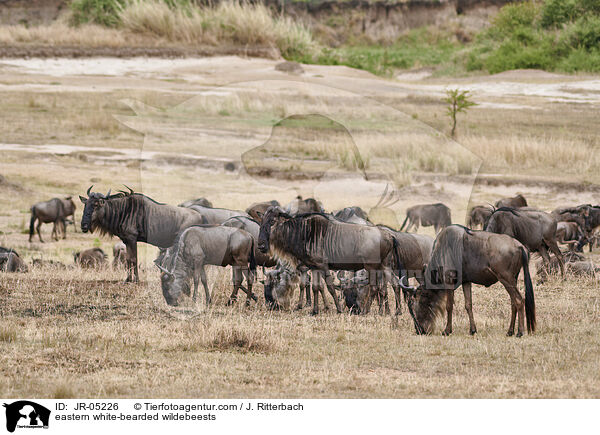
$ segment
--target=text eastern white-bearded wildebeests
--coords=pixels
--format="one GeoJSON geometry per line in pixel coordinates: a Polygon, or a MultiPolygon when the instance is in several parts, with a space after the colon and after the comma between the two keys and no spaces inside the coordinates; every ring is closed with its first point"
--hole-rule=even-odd
{"type": "Polygon", "coordinates": [[[192,225],[202,224],[202,216],[189,208],[177,207],[159,203],[141,193],[127,192],[121,192],[114,195],[91,192],[91,186],[87,192],[88,198],[80,196],[81,201],[85,204],[81,225],[83,233],[98,231],[102,234],[119,237],[126,246],[127,252],[127,282],[139,282],[137,258],[137,241],[144,242],[164,249],[171,246],[180,231],[192,225]]]}
{"type": "Polygon", "coordinates": [[[256,270],[256,264],[254,256],[254,239],[251,234],[241,229],[222,226],[204,225],[189,227],[180,233],[172,246],[165,251],[155,262],[161,272],[161,283],[163,294],[167,303],[173,306],[177,306],[182,293],[190,296],[190,287],[189,282],[193,277],[194,287],[192,298],[196,302],[198,285],[201,279],[205,292],[207,307],[211,302],[211,296],[204,267],[206,265],[212,265],[225,267],[231,265],[233,270],[233,291],[229,299],[229,303],[233,303],[237,298],[237,294],[240,287],[247,295],[247,304],[251,299],[257,301],[251,290],[256,270]],[[247,289],[242,286],[243,275],[246,276],[247,289]]]}
{"type": "Polygon", "coordinates": [[[0,271],[7,272],[27,272],[28,268],[27,266],[20,256],[15,250],[8,248],[0,247],[0,271]]]}
{"type": "Polygon", "coordinates": [[[489,206],[473,206],[469,212],[466,224],[466,226],[472,229],[475,229],[479,227],[483,229],[485,223],[491,214],[493,210],[493,208],[489,206]]]}
{"type": "Polygon", "coordinates": [[[190,206],[189,209],[194,211],[201,215],[203,219],[203,224],[217,225],[221,224],[227,220],[232,217],[238,216],[251,217],[243,211],[236,210],[232,210],[220,208],[213,208],[198,206],[190,206]]]}
{"type": "Polygon", "coordinates": [[[449,335],[452,331],[452,314],[455,289],[462,285],[465,299],[465,307],[469,317],[471,334],[477,333],[472,311],[471,283],[488,287],[499,281],[506,289],[511,299],[511,319],[507,335],[513,335],[516,317],[518,313],[518,324],[517,337],[523,336],[525,316],[528,332],[534,332],[536,327],[534,294],[529,269],[529,256],[525,246],[510,236],[482,231],[474,231],[458,225],[452,225],[441,231],[436,240],[431,258],[425,270],[424,277],[425,283],[408,300],[409,310],[414,321],[417,334],[428,334],[432,332],[436,316],[443,311],[444,301],[447,313],[447,323],[443,335],[449,335]],[[525,289],[525,301],[518,290],[517,280],[521,269],[523,269],[525,289]]]}
{"type": "Polygon", "coordinates": [[[66,239],[66,225],[67,217],[71,216],[74,227],[75,227],[74,219],[75,205],[70,196],[65,198],[54,198],[48,201],[36,203],[31,208],[31,215],[29,237],[29,242],[32,242],[32,238],[34,233],[34,228],[36,220],[39,222],[36,228],[40,242],[43,242],[40,229],[42,223],[53,223],[53,228],[51,237],[58,241],[59,231],[63,231],[63,239],[66,239]]]}
{"type": "Polygon", "coordinates": [[[186,201],[178,205],[180,207],[184,207],[199,206],[212,208],[213,206],[211,202],[207,199],[202,197],[186,201]]]}
{"type": "Polygon", "coordinates": [[[260,223],[262,221],[262,217],[268,208],[272,206],[280,206],[279,202],[275,200],[263,202],[253,204],[246,209],[246,213],[255,220],[260,223]]]}
{"type": "MultiPolygon", "coordinates": [[[[321,272],[324,276],[327,288],[334,300],[338,313],[343,311],[334,289],[331,270],[354,270],[367,269],[371,277],[375,279],[378,271],[384,271],[388,280],[391,272],[388,266],[388,256],[394,255],[396,242],[390,234],[381,230],[380,228],[339,222],[321,213],[311,213],[293,216],[276,207],[271,207],[266,211],[261,225],[258,245],[260,250],[265,253],[271,250],[277,259],[295,270],[300,265],[304,265],[313,271],[313,281],[320,280],[321,272]]],[[[317,288],[313,282],[313,314],[319,313],[317,288]]],[[[372,278],[369,299],[374,296],[376,283],[372,278]]],[[[400,270],[405,269],[401,265],[400,270]]]]}
{"type": "Polygon", "coordinates": [[[509,198],[503,198],[497,201],[494,208],[508,207],[513,208],[528,207],[528,204],[524,196],[518,193],[515,197],[509,198]]]}
{"type": "Polygon", "coordinates": [[[542,257],[550,264],[550,258],[548,252],[548,248],[554,253],[559,260],[562,275],[564,276],[564,265],[561,252],[557,244],[556,235],[557,223],[553,217],[549,214],[541,211],[528,208],[515,209],[507,207],[502,207],[493,211],[485,226],[485,231],[501,234],[505,234],[510,236],[521,242],[531,252],[539,252],[542,257]]]}
{"type": "Polygon", "coordinates": [[[430,226],[434,226],[435,232],[437,233],[443,228],[451,224],[451,211],[447,206],[441,203],[434,204],[428,204],[418,205],[411,207],[406,210],[407,215],[399,231],[404,231],[408,232],[414,226],[416,232],[420,225],[424,227],[430,226]]]}

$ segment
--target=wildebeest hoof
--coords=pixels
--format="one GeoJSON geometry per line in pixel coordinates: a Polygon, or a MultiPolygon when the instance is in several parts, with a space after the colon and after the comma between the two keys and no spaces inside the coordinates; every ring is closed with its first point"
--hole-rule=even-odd
{"type": "Polygon", "coordinates": [[[516,338],[519,338],[523,336],[523,333],[522,332],[518,332],[516,335],[516,338]]]}
{"type": "Polygon", "coordinates": [[[509,337],[514,335],[514,331],[509,330],[506,335],[509,337]]]}
{"type": "Polygon", "coordinates": [[[442,333],[443,336],[448,336],[452,334],[452,330],[444,330],[442,333]]]}
{"type": "Polygon", "coordinates": [[[298,304],[297,306],[296,304],[295,311],[299,311],[303,309],[305,307],[301,304],[298,304]]]}
{"type": "Polygon", "coordinates": [[[236,299],[235,298],[231,298],[227,301],[226,306],[231,306],[235,304],[236,303],[236,299]]]}
{"type": "Polygon", "coordinates": [[[472,329],[471,331],[470,329],[470,333],[471,335],[475,335],[477,332],[477,330],[476,329],[472,329]]]}
{"type": "Polygon", "coordinates": [[[312,316],[316,316],[320,313],[317,311],[313,310],[312,312],[311,310],[311,314],[312,316]]]}

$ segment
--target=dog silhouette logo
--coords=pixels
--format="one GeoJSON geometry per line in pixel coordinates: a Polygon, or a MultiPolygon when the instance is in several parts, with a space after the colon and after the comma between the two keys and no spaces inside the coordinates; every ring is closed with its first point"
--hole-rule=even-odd
{"type": "Polygon", "coordinates": [[[2,405],[6,408],[6,427],[9,432],[14,432],[16,428],[48,428],[51,411],[43,406],[31,401],[26,401],[24,400],[2,405]]]}

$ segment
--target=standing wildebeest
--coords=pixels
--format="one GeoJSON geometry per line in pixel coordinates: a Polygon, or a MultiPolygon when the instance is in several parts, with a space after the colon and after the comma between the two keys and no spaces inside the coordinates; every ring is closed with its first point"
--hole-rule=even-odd
{"type": "Polygon", "coordinates": [[[188,208],[194,211],[201,215],[203,220],[203,224],[217,225],[221,224],[227,220],[232,217],[239,216],[249,217],[249,215],[243,211],[236,210],[232,210],[220,208],[216,208],[204,207],[195,205],[188,208]]]}
{"type": "Polygon", "coordinates": [[[302,196],[298,196],[296,199],[286,205],[284,209],[288,214],[293,215],[308,213],[312,212],[325,213],[321,202],[313,198],[302,199],[302,196]]]}
{"type": "Polygon", "coordinates": [[[586,217],[587,215],[585,206],[583,207],[561,207],[557,208],[551,212],[551,214],[557,222],[574,222],[578,224],[583,231],[586,227],[586,217]]]}
{"type": "Polygon", "coordinates": [[[255,220],[260,223],[264,214],[269,207],[274,206],[280,206],[279,202],[275,200],[263,202],[253,204],[246,209],[246,213],[250,216],[255,220]]]}
{"type": "Polygon", "coordinates": [[[584,216],[585,221],[584,236],[580,240],[577,246],[577,251],[582,251],[585,245],[589,243],[589,251],[592,252],[593,245],[595,237],[593,235],[594,230],[600,227],[600,206],[594,206],[587,204],[578,206],[577,209],[581,211],[584,216]]]}
{"type": "Polygon", "coordinates": [[[399,231],[404,231],[405,225],[407,233],[414,226],[416,232],[421,224],[424,227],[433,225],[435,230],[436,234],[443,228],[451,224],[451,211],[447,206],[441,203],[434,204],[428,204],[418,205],[408,208],[406,212],[407,215],[399,231]],[[406,225],[408,221],[408,227],[406,225]]]}
{"type": "MultiPolygon", "coordinates": [[[[226,220],[226,221],[221,224],[223,226],[241,229],[249,233],[254,239],[257,245],[260,229],[260,224],[252,218],[244,216],[236,216],[226,220]]],[[[268,254],[263,253],[255,247],[254,253],[256,264],[263,267],[274,267],[277,263],[274,257],[268,254]]]]}
{"type": "Polygon", "coordinates": [[[91,192],[91,186],[87,191],[88,198],[80,196],[81,201],[85,204],[81,225],[83,233],[99,230],[101,234],[107,234],[119,237],[126,246],[127,250],[127,282],[139,282],[137,258],[137,241],[144,242],[162,248],[167,248],[172,245],[178,232],[190,226],[203,223],[202,216],[189,208],[177,207],[159,203],[141,193],[135,193],[130,189],[129,193],[121,192],[114,195],[91,192]]]}
{"type": "Polygon", "coordinates": [[[126,247],[124,243],[120,241],[113,246],[113,260],[112,264],[113,268],[123,267],[127,267],[127,251],[126,247]]]}
{"type": "Polygon", "coordinates": [[[556,238],[557,242],[563,244],[567,244],[570,250],[575,250],[577,242],[583,237],[583,232],[577,222],[561,221],[557,223],[556,238]]]}
{"type": "Polygon", "coordinates": [[[447,321],[444,336],[452,333],[452,314],[455,289],[462,285],[465,299],[465,308],[469,317],[471,335],[476,333],[476,326],[473,318],[471,284],[478,284],[488,287],[499,281],[505,287],[511,298],[511,320],[507,335],[513,336],[516,316],[518,312],[518,323],[517,338],[523,335],[525,313],[528,332],[534,332],[536,327],[534,294],[529,269],[529,255],[523,244],[507,235],[473,230],[457,225],[452,225],[441,231],[436,240],[431,258],[425,270],[425,284],[417,290],[416,296],[409,297],[408,305],[418,334],[431,334],[436,315],[443,311],[444,298],[446,303],[447,321]],[[523,299],[518,289],[517,281],[521,269],[523,269],[525,288],[525,300],[523,305],[523,299]]]}
{"type": "MultiPolygon", "coordinates": [[[[313,271],[313,314],[318,314],[318,288],[321,284],[320,275],[324,275],[327,288],[333,298],[338,312],[343,312],[335,291],[330,270],[354,270],[367,269],[372,277],[379,271],[384,271],[389,278],[388,257],[395,250],[396,241],[391,235],[380,228],[340,222],[320,213],[311,213],[292,216],[278,207],[270,207],[265,214],[261,225],[258,246],[262,252],[272,251],[277,259],[296,270],[299,265],[304,265],[313,271]]],[[[375,282],[371,282],[370,297],[375,295],[375,282]]]]}
{"type": "Polygon", "coordinates": [[[34,228],[36,220],[39,222],[36,228],[40,242],[43,242],[40,229],[42,223],[53,223],[52,237],[57,241],[59,237],[58,231],[63,230],[63,239],[66,239],[66,218],[71,215],[74,227],[75,227],[74,211],[75,213],[75,205],[70,196],[64,199],[58,198],[54,198],[48,201],[36,203],[31,208],[31,215],[29,237],[29,242],[32,242],[32,238],[34,233],[34,228]]]}
{"type": "Polygon", "coordinates": [[[205,207],[212,208],[213,206],[211,202],[205,198],[201,197],[196,199],[186,201],[178,205],[180,207],[187,207],[196,206],[194,205],[205,207]]]}
{"type": "Polygon", "coordinates": [[[15,250],[8,248],[0,247],[0,271],[7,272],[28,272],[28,267],[15,250]]]}
{"type": "Polygon", "coordinates": [[[473,206],[469,212],[467,220],[466,226],[472,229],[479,227],[483,228],[487,219],[488,219],[491,214],[493,210],[491,206],[473,206]]]}
{"type": "Polygon", "coordinates": [[[518,193],[515,197],[509,198],[503,198],[497,201],[495,205],[496,208],[507,207],[514,208],[525,207],[529,206],[524,196],[518,193]]]}
{"type": "Polygon", "coordinates": [[[189,281],[193,276],[194,288],[192,299],[196,303],[198,284],[201,279],[205,292],[207,307],[211,302],[211,294],[208,287],[204,265],[213,265],[225,267],[231,265],[233,269],[233,290],[228,303],[235,302],[239,288],[248,294],[247,303],[252,299],[257,300],[252,291],[252,284],[256,270],[256,264],[254,256],[254,239],[251,234],[241,229],[222,226],[204,225],[202,226],[193,226],[183,230],[177,237],[172,246],[168,248],[162,259],[157,259],[156,264],[162,272],[161,277],[161,283],[163,294],[167,303],[173,306],[177,306],[182,293],[190,295],[189,281]],[[247,288],[242,286],[243,273],[246,277],[247,288]]]}
{"type": "Polygon", "coordinates": [[[98,248],[91,248],[74,254],[74,263],[79,266],[83,268],[98,268],[103,267],[106,263],[107,256],[102,249],[98,248]]]}
{"type": "Polygon", "coordinates": [[[538,210],[528,209],[515,209],[507,207],[502,207],[493,211],[493,212],[485,226],[486,231],[495,233],[508,235],[518,240],[532,252],[539,252],[542,257],[550,264],[550,258],[548,252],[548,248],[554,253],[559,260],[562,275],[564,276],[564,265],[561,252],[558,247],[556,237],[557,223],[550,214],[538,210]]]}

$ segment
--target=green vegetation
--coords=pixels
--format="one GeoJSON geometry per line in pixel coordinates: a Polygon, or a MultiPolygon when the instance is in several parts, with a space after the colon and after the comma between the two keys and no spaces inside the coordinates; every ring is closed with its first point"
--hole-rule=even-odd
{"type": "Polygon", "coordinates": [[[470,107],[477,105],[478,104],[469,100],[470,95],[469,91],[461,91],[458,89],[450,89],[446,91],[447,96],[444,101],[447,103],[447,115],[450,117],[452,124],[451,136],[454,137],[456,129],[457,119],[456,117],[458,113],[466,113],[466,110],[470,107]]]}

